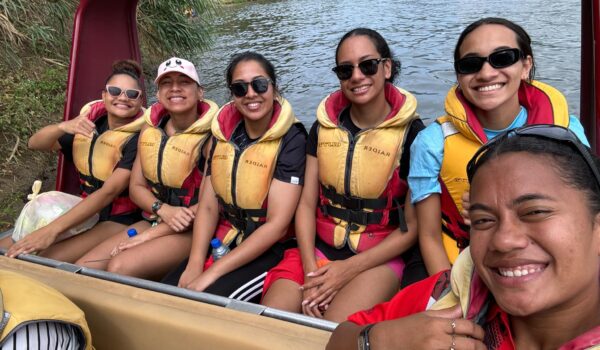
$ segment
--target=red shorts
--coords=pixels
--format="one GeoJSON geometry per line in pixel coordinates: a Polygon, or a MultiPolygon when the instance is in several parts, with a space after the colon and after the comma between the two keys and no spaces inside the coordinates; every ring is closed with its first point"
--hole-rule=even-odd
{"type": "MultiPolygon", "coordinates": [[[[276,266],[270,270],[265,278],[263,289],[263,296],[265,295],[271,285],[278,279],[288,279],[300,285],[304,284],[304,274],[300,252],[298,248],[293,248],[285,251],[282,261],[276,266]]],[[[386,265],[397,275],[399,281],[402,279],[403,272],[405,264],[401,257],[399,256],[389,261],[386,265]]],[[[315,254],[317,258],[317,266],[320,268],[330,262],[321,251],[315,248],[315,254]]]]}

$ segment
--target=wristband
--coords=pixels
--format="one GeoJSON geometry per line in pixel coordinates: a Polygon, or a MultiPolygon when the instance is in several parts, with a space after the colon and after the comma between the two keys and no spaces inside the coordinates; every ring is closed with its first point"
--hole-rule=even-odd
{"type": "Polygon", "coordinates": [[[151,207],[151,211],[155,214],[157,215],[158,209],[159,211],[163,204],[164,203],[160,200],[156,200],[152,205],[151,207]]]}
{"type": "Polygon", "coordinates": [[[361,330],[361,331],[358,338],[358,349],[361,350],[370,350],[370,344],[369,333],[370,329],[376,325],[374,324],[369,324],[361,330]]]}

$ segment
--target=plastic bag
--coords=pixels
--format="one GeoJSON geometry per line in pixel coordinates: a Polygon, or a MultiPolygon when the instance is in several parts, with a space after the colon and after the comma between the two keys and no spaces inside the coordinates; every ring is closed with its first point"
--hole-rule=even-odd
{"type": "MultiPolygon", "coordinates": [[[[29,202],[25,205],[16,221],[12,237],[13,241],[18,241],[26,236],[30,233],[49,224],[55,219],[65,213],[80,202],[83,198],[62,192],[56,191],[51,191],[40,194],[42,182],[36,179],[32,187],[32,194],[27,195],[29,202]]],[[[58,236],[56,242],[60,241],[73,236],[90,229],[97,223],[100,215],[96,214],[79,225],[63,233],[58,236]]]]}

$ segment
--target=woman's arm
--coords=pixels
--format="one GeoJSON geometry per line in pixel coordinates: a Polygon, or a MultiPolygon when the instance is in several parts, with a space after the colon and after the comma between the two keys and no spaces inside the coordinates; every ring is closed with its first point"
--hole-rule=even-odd
{"type": "Polygon", "coordinates": [[[210,285],[220,277],[252,261],[269,249],[281,239],[286,233],[295,211],[301,191],[302,187],[297,185],[287,183],[273,178],[268,195],[268,205],[266,222],[258,228],[239,245],[228,254],[217,261],[197,279],[188,285],[188,288],[201,291],[210,285]]]}
{"type": "MultiPolygon", "coordinates": [[[[465,349],[482,350],[487,348],[483,345],[484,332],[482,327],[469,320],[463,319],[459,306],[447,309],[423,312],[408,316],[376,323],[368,333],[370,349],[465,349]]],[[[340,324],[333,333],[327,346],[327,350],[346,349],[358,349],[359,334],[367,326],[361,326],[347,321],[340,324]]]]}
{"type": "Polygon", "coordinates": [[[433,275],[444,270],[450,269],[451,265],[444,248],[441,236],[441,203],[439,194],[431,194],[430,196],[415,204],[418,223],[418,235],[421,252],[429,275],[433,275]]]}
{"type": "Polygon", "coordinates": [[[110,251],[110,255],[114,257],[125,250],[130,249],[141,244],[161,237],[166,236],[173,234],[178,234],[174,231],[165,223],[160,223],[157,225],[149,228],[138,234],[133,237],[129,237],[125,238],[115,245],[115,247],[110,251]]]}
{"type": "Polygon", "coordinates": [[[301,254],[304,273],[312,272],[317,269],[317,265],[315,253],[316,221],[316,209],[319,199],[318,164],[317,158],[311,155],[307,155],[304,181],[304,185],[296,212],[295,227],[295,231],[298,247],[301,254]]]}
{"type": "Polygon", "coordinates": [[[66,133],[74,135],[80,134],[91,138],[95,129],[95,124],[87,118],[88,114],[84,114],[70,120],[55,124],[49,125],[41,129],[29,138],[28,145],[29,148],[35,150],[59,150],[61,147],[57,140],[66,133]]]}
{"type": "Polygon", "coordinates": [[[211,176],[208,176],[203,179],[196,215],[197,219],[194,221],[193,232],[193,236],[190,254],[186,268],[180,278],[178,286],[186,288],[195,279],[202,274],[206,256],[210,242],[213,236],[219,220],[219,208],[217,199],[211,181],[211,176]]]}
{"type": "MultiPolygon", "coordinates": [[[[319,200],[318,162],[317,158],[307,153],[304,186],[296,213],[295,230],[298,246],[301,256],[302,263],[305,276],[305,282],[311,281],[312,277],[305,275],[318,270],[317,260],[315,254],[316,220],[316,210],[319,200]]],[[[322,317],[320,309],[316,306],[310,307],[308,302],[319,296],[316,286],[315,288],[304,288],[302,294],[302,312],[306,315],[317,317],[322,317]]]]}
{"type": "Polygon", "coordinates": [[[7,253],[7,256],[14,257],[22,253],[30,253],[39,251],[48,248],[56,239],[58,235],[83,222],[109,204],[122,192],[127,188],[131,171],[121,168],[117,168],[105,182],[101,188],[92,193],[66,213],[56,219],[48,225],[33,232],[13,245],[7,253]]]}

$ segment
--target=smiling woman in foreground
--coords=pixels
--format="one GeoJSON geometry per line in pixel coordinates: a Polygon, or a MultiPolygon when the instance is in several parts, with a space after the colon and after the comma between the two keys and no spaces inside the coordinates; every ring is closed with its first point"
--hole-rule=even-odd
{"type": "Polygon", "coordinates": [[[328,349],[370,348],[453,349],[592,349],[600,342],[600,288],[599,281],[600,229],[600,179],[597,160],[572,132],[559,126],[536,125],[510,131],[482,148],[469,163],[468,172],[471,188],[470,200],[471,244],[458,258],[450,274],[441,272],[400,292],[388,303],[379,305],[371,310],[355,314],[337,328],[330,341],[328,349]],[[437,300],[430,308],[432,298],[437,300]]]}

